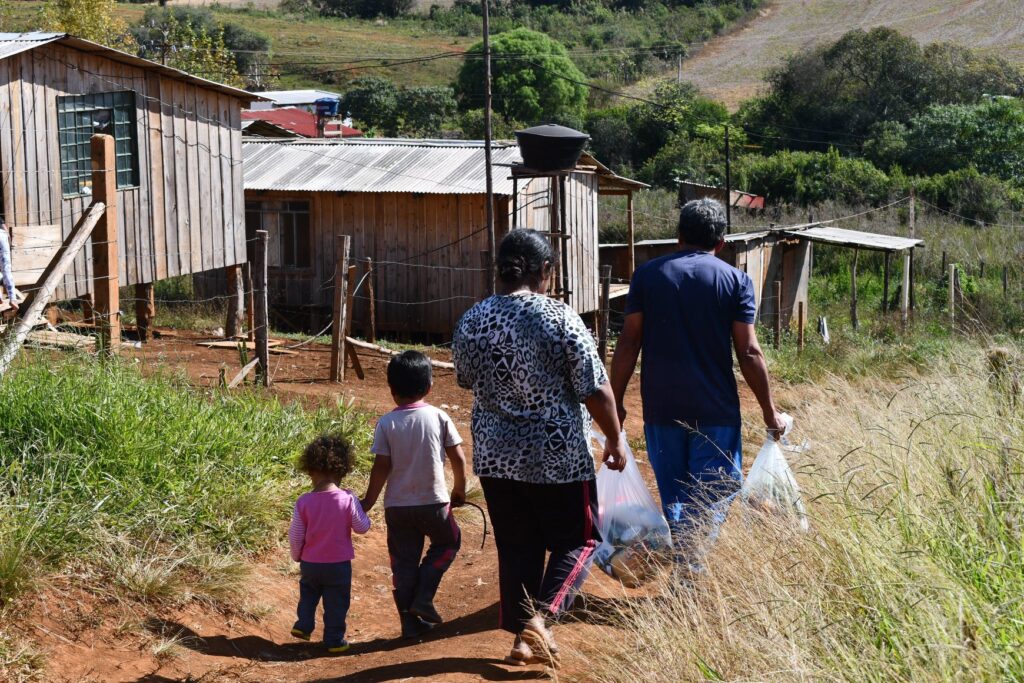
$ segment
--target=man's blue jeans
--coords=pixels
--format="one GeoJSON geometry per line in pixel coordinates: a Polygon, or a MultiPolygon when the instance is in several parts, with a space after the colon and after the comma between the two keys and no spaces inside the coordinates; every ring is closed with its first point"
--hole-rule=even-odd
{"type": "Polygon", "coordinates": [[[731,503],[738,492],[742,481],[742,461],[741,428],[737,426],[717,426],[698,424],[694,427],[681,424],[644,426],[649,460],[654,472],[665,516],[671,528],[679,560],[697,565],[716,538],[731,503]]]}
{"type": "Polygon", "coordinates": [[[297,619],[294,628],[308,634],[314,631],[316,609],[322,598],[324,607],[323,618],[324,622],[323,641],[327,647],[338,647],[344,642],[346,627],[346,617],[350,606],[352,574],[351,562],[326,563],[300,562],[300,597],[297,609],[297,619]]]}

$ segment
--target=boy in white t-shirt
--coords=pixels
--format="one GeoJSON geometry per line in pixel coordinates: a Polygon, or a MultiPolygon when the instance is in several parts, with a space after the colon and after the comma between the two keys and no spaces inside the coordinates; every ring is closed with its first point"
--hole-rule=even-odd
{"type": "Polygon", "coordinates": [[[401,622],[402,637],[409,638],[419,636],[443,620],[434,607],[433,600],[445,571],[450,567],[461,545],[461,534],[451,509],[465,503],[465,459],[461,446],[462,440],[449,416],[443,411],[423,401],[432,387],[432,370],[428,357],[416,351],[407,351],[391,359],[387,372],[389,386],[397,408],[381,418],[376,427],[372,449],[375,459],[362,507],[368,512],[387,483],[384,499],[387,540],[393,577],[394,598],[401,622]],[[445,457],[451,464],[454,477],[453,489],[449,497],[444,472],[445,457]],[[427,537],[431,542],[424,556],[423,549],[427,537]]]}

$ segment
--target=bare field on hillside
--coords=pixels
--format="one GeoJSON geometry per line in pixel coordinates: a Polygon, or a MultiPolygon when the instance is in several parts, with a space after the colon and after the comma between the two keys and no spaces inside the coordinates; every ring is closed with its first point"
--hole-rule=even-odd
{"type": "Polygon", "coordinates": [[[849,30],[888,26],[910,35],[923,43],[950,41],[992,52],[1019,63],[1024,63],[1024,3],[1016,0],[776,0],[760,11],[760,15],[733,32],[712,40],[706,47],[684,63],[684,75],[709,95],[721,100],[734,110],[742,100],[755,95],[762,86],[765,73],[788,55],[809,47],[835,40],[849,30]]]}

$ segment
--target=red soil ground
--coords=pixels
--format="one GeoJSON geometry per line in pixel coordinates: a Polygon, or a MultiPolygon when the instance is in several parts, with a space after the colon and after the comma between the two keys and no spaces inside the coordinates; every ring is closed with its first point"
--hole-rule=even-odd
{"type": "MultiPolygon", "coordinates": [[[[480,548],[483,528],[478,512],[468,507],[457,514],[466,538],[459,556],[442,585],[436,605],[448,621],[421,641],[397,640],[398,624],[390,593],[390,577],[383,524],[378,517],[370,534],[356,539],[352,606],[348,620],[352,650],[346,656],[328,657],[316,647],[289,638],[297,593],[297,577],[291,572],[284,548],[258,561],[247,583],[252,604],[259,605],[260,617],[220,610],[194,601],[182,606],[125,602],[112,593],[82,590],[74,573],[58,578],[29,605],[21,630],[43,650],[46,662],[45,681],[150,683],[240,681],[334,681],[373,682],[415,680],[455,682],[549,679],[542,667],[512,667],[501,662],[511,646],[511,635],[494,629],[497,621],[497,565],[492,537],[480,548]],[[153,654],[156,643],[176,636],[181,642],[163,655],[153,654]]],[[[387,359],[373,352],[359,352],[367,378],[358,381],[350,369],[348,381],[341,385],[328,383],[329,353],[326,346],[300,348],[298,356],[272,356],[274,392],[283,399],[314,404],[349,396],[361,408],[380,414],[392,407],[385,376],[387,359]]],[[[149,366],[184,370],[197,385],[215,384],[223,364],[231,377],[239,365],[237,351],[197,347],[194,339],[184,336],[157,340],[133,353],[149,366]]],[[[464,436],[468,438],[471,395],[457,387],[451,370],[436,370],[432,401],[447,408],[464,436]]],[[[596,571],[585,585],[586,597],[593,601],[630,599],[630,592],[596,571]]],[[[608,628],[582,620],[556,627],[559,639],[587,639],[587,629],[608,628]]],[[[629,433],[640,434],[638,386],[633,386],[627,400],[629,433]]],[[[570,665],[563,675],[585,681],[587,676],[570,665]]],[[[642,472],[651,475],[643,455],[637,453],[642,472]]]]}

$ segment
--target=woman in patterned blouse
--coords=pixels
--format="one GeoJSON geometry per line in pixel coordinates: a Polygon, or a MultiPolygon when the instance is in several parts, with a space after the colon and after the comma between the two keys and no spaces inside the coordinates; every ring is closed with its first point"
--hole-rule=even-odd
{"type": "Polygon", "coordinates": [[[500,243],[496,264],[500,281],[497,294],[475,305],[461,318],[454,335],[453,351],[458,384],[474,392],[472,423],[474,472],[480,479],[492,522],[498,552],[501,628],[517,635],[507,662],[557,664],[557,647],[545,622],[567,609],[587,576],[599,535],[595,525],[597,509],[594,462],[589,437],[592,415],[608,438],[604,459],[612,470],[622,470],[625,450],[613,394],[592,337],[578,315],[569,306],[546,296],[552,273],[552,251],[547,240],[536,231],[521,229],[511,231],[500,243]]]}

